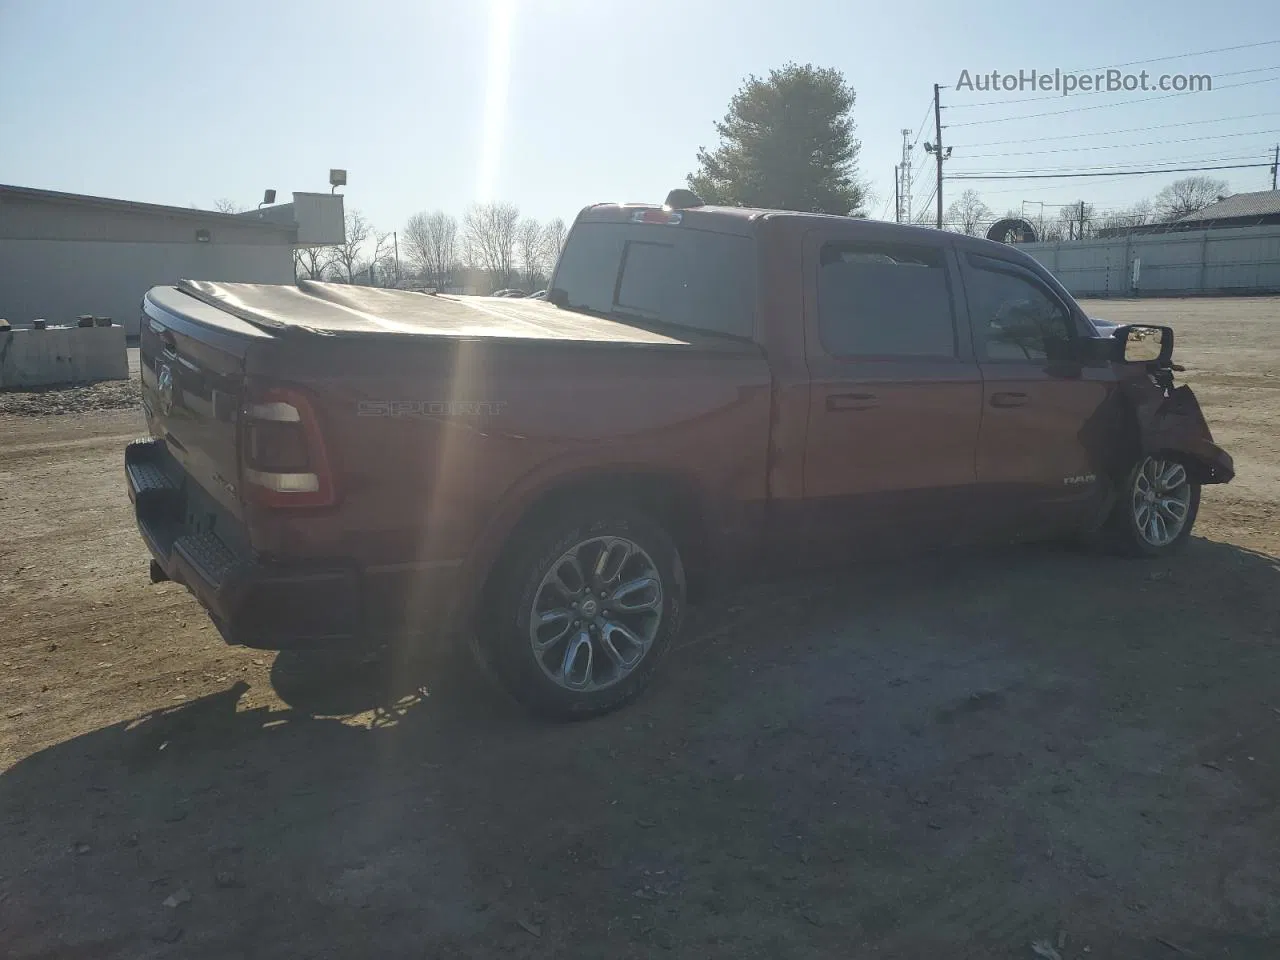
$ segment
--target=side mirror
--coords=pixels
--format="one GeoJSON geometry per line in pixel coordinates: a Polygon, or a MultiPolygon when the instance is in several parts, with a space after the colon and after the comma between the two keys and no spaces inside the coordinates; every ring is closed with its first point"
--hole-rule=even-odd
{"type": "Polygon", "coordinates": [[[1173,330],[1168,327],[1140,325],[1125,325],[1117,328],[1113,335],[1115,341],[1116,359],[1125,363],[1140,363],[1164,366],[1170,365],[1174,342],[1173,330]]]}

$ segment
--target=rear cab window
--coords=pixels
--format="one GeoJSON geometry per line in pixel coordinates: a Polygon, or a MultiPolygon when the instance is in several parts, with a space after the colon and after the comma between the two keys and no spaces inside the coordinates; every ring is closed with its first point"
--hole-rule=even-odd
{"type": "Polygon", "coordinates": [[[645,223],[583,220],[574,226],[560,258],[552,285],[563,306],[617,317],[624,322],[631,319],[751,339],[755,331],[756,275],[756,244],[750,237],[689,227],[684,223],[645,223]]]}
{"type": "Polygon", "coordinates": [[[951,359],[958,356],[958,343],[946,249],[941,246],[873,242],[826,242],[821,248],[818,271],[818,303],[819,333],[824,347],[833,356],[851,358],[926,358],[951,359]]]}

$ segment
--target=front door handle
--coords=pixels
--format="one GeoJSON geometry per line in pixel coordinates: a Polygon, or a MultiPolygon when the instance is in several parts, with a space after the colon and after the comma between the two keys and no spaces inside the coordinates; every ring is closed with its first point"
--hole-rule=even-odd
{"type": "Polygon", "coordinates": [[[1026,393],[1020,392],[994,392],[990,398],[990,405],[999,408],[1007,408],[1020,407],[1026,405],[1028,401],[1028,397],[1026,393]]]}
{"type": "Polygon", "coordinates": [[[833,412],[842,411],[865,410],[877,407],[880,399],[874,394],[868,393],[850,393],[848,394],[829,394],[826,399],[826,410],[833,412]]]}

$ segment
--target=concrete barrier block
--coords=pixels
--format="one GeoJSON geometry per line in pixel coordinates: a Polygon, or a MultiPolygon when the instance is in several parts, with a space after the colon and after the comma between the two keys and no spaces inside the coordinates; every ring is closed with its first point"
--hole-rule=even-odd
{"type": "Polygon", "coordinates": [[[97,327],[61,327],[0,331],[0,389],[18,389],[49,385],[127,379],[129,375],[125,333],[123,326],[97,327]]]}

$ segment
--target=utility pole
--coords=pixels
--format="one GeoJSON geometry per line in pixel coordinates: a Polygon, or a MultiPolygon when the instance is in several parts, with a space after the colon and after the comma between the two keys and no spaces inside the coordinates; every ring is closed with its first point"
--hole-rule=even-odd
{"type": "Polygon", "coordinates": [[[1280,170],[1280,144],[1276,144],[1274,156],[1273,165],[1271,169],[1272,175],[1272,190],[1277,190],[1277,175],[1280,170]]]}
{"type": "Polygon", "coordinates": [[[1085,202],[1081,200],[1078,207],[1079,233],[1079,239],[1084,240],[1085,224],[1085,202]]]}
{"type": "Polygon", "coordinates": [[[899,166],[895,164],[894,169],[895,195],[895,223],[902,223],[902,214],[899,171],[899,166]]]}
{"type": "Polygon", "coordinates": [[[940,85],[934,83],[935,143],[925,143],[925,150],[934,155],[936,163],[936,227],[942,230],[943,222],[943,161],[951,155],[951,148],[943,148],[940,117],[940,85]]]}

